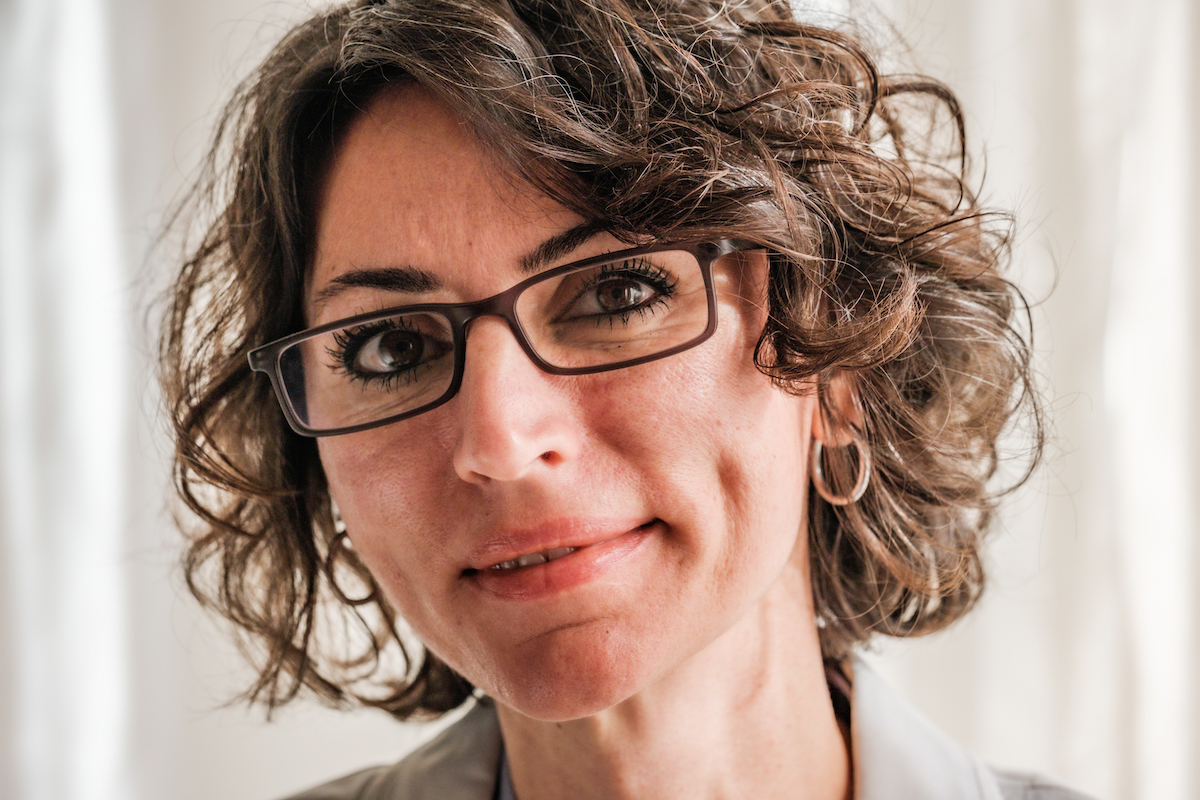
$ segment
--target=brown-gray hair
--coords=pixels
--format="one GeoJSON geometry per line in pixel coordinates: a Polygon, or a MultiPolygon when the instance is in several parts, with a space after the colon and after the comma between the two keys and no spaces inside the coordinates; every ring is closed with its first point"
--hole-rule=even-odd
{"type": "MultiPolygon", "coordinates": [[[[941,84],[922,78],[884,76],[850,35],[799,23],[787,3],[770,0],[362,0],[324,12],[292,30],[237,92],[222,116],[204,173],[181,220],[211,219],[175,282],[161,347],[162,375],[176,436],[175,478],[182,498],[198,518],[183,565],[192,593],[237,625],[260,673],[247,695],[275,707],[306,687],[330,702],[361,701],[402,717],[456,708],[472,691],[469,683],[397,630],[401,622],[350,549],[335,552],[331,502],[313,441],[291,433],[266,383],[246,366],[248,350],[303,327],[301,300],[312,248],[314,196],[337,135],[381,86],[416,81],[457,111],[513,173],[585,217],[632,239],[739,238],[771,250],[770,316],[756,352],[758,367],[785,388],[797,391],[815,379],[824,414],[844,426],[828,390],[834,375],[845,376],[862,410],[857,434],[874,462],[869,489],[857,503],[835,508],[810,491],[810,564],[824,654],[837,658],[876,632],[903,637],[938,630],[967,612],[984,586],[980,548],[996,503],[997,438],[1020,409],[1032,432],[1031,469],[1041,451],[1041,414],[1030,376],[1026,305],[999,271],[1008,255],[1009,218],[982,210],[965,181],[965,139],[957,100],[941,84]],[[354,605],[329,579],[336,562],[341,582],[362,585],[366,602],[354,605]]],[[[826,449],[826,479],[837,488],[855,482],[851,448],[826,449]]]]}

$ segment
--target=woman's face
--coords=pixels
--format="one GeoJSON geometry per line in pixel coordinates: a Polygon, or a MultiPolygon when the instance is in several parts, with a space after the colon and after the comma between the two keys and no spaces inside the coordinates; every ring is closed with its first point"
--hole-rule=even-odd
{"type": "MultiPolygon", "coordinates": [[[[544,374],[528,359],[501,318],[483,317],[470,324],[462,389],[451,401],[422,415],[368,431],[318,440],[322,465],[354,546],[398,611],[428,647],[477,686],[520,712],[540,719],[568,719],[594,713],[628,698],[712,644],[754,610],[788,570],[808,586],[802,508],[813,398],[783,394],[752,365],[753,348],[764,321],[766,256],[754,252],[716,265],[720,327],[710,340],[675,357],[587,377],[544,374]],[[580,548],[551,562],[500,571],[491,566],[564,547],[580,548]]],[[[420,302],[458,302],[488,297],[520,281],[540,244],[584,222],[572,212],[506,176],[449,111],[419,89],[409,86],[378,97],[348,130],[327,175],[319,208],[316,257],[308,293],[308,323],[315,325],[367,311],[420,302]],[[408,285],[360,279],[364,273],[395,276],[398,270],[419,269],[436,280],[408,285]]],[[[604,233],[550,254],[549,267],[628,246],[604,233]]]]}

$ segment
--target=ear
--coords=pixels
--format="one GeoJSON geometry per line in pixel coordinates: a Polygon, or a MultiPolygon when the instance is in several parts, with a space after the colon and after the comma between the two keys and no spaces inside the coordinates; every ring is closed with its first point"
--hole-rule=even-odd
{"type": "Polygon", "coordinates": [[[813,413],[811,427],[813,435],[824,447],[845,447],[855,439],[856,431],[862,430],[863,416],[852,374],[844,371],[835,371],[825,378],[817,378],[817,402],[812,405],[813,413]]]}

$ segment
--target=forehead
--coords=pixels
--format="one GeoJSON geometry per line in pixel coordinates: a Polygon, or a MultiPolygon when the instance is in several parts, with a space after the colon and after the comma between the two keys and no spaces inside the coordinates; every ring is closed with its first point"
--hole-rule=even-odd
{"type": "Polygon", "coordinates": [[[314,294],[340,274],[353,269],[413,268],[437,273],[448,286],[457,278],[487,277],[465,274],[462,265],[487,265],[484,270],[500,273],[516,258],[549,237],[578,224],[582,218],[516,178],[484,147],[461,118],[419,86],[412,85],[384,90],[372,100],[344,132],[327,168],[317,203],[315,253],[308,289],[310,305],[314,294]]]}

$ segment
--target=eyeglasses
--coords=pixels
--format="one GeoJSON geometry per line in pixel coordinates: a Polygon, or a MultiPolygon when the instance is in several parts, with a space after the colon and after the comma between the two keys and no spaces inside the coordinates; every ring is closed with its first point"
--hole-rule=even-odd
{"type": "Polygon", "coordinates": [[[251,369],[267,373],[290,426],[302,436],[324,436],[355,432],[413,417],[449,401],[462,385],[468,322],[488,314],[503,318],[523,350],[538,368],[553,375],[582,375],[629,367],[673,355],[702,343],[716,331],[717,319],[712,263],[721,257],[757,246],[729,239],[713,242],[663,244],[614,252],[550,269],[489,298],[466,303],[409,305],[351,317],[287,336],[248,353],[251,369]]]}

